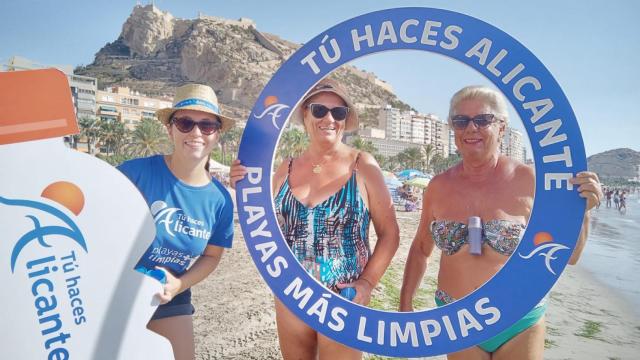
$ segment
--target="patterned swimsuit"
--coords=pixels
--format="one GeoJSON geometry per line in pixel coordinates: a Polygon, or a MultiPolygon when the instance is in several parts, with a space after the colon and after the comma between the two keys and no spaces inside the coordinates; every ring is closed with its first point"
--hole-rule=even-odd
{"type": "MultiPolygon", "coordinates": [[[[525,225],[505,220],[489,220],[483,224],[483,243],[487,244],[497,252],[506,256],[510,256],[518,245],[522,234],[525,228],[525,225]]],[[[461,247],[468,242],[468,231],[467,224],[455,221],[445,220],[436,220],[431,223],[431,230],[432,236],[437,247],[441,249],[444,254],[448,255],[452,255],[458,252],[461,247]]]]}
{"type": "MultiPolygon", "coordinates": [[[[494,250],[500,254],[510,256],[518,246],[521,237],[526,226],[522,224],[517,223],[506,220],[490,220],[483,223],[483,233],[482,243],[488,245],[494,250]]],[[[443,254],[448,256],[456,254],[462,246],[468,243],[468,228],[467,224],[455,221],[447,220],[436,220],[431,223],[431,231],[432,237],[437,247],[441,250],[443,254]]],[[[435,298],[446,304],[456,300],[443,290],[438,289],[435,294],[435,298]]]]}
{"type": "MultiPolygon", "coordinates": [[[[510,256],[517,247],[525,229],[525,225],[505,220],[489,220],[483,224],[483,243],[488,245],[497,252],[505,256],[510,256]]],[[[447,220],[436,220],[431,223],[431,233],[436,246],[442,251],[443,255],[450,256],[456,254],[462,246],[468,243],[468,225],[460,222],[447,220]]],[[[546,310],[546,296],[528,313],[514,324],[497,335],[477,345],[491,354],[511,339],[537,323],[542,317],[546,310]]],[[[434,295],[437,306],[443,306],[457,300],[442,289],[437,289],[434,295]]]]}
{"type": "Polygon", "coordinates": [[[312,208],[306,207],[292,194],[289,182],[289,176],[293,159],[289,162],[289,172],[275,199],[276,212],[280,227],[289,246],[295,256],[307,272],[333,291],[338,292],[337,284],[354,282],[363,271],[371,254],[368,238],[370,215],[360,195],[356,179],[358,156],[351,176],[345,185],[329,198],[312,208]]]}

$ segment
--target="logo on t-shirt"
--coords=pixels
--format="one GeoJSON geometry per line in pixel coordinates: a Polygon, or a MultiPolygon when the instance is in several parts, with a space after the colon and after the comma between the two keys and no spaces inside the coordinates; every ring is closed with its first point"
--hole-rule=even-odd
{"type": "Polygon", "coordinates": [[[168,206],[164,201],[159,200],[152,203],[150,208],[156,224],[159,225],[163,225],[166,232],[173,237],[178,233],[200,238],[208,241],[212,234],[206,227],[206,225],[203,220],[194,219],[184,213],[182,209],[168,206]]]}

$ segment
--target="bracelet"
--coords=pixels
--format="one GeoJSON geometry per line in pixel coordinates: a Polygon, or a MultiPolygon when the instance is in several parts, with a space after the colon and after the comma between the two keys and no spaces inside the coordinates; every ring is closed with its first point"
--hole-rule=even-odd
{"type": "Polygon", "coordinates": [[[372,289],[376,287],[373,285],[371,281],[370,281],[364,277],[360,277],[359,280],[362,280],[368,283],[371,288],[372,289]]]}

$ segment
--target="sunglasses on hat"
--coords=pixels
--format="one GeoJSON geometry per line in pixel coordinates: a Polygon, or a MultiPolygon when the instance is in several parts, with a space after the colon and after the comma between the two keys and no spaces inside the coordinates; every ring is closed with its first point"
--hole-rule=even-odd
{"type": "Polygon", "coordinates": [[[204,120],[196,122],[189,117],[182,117],[178,118],[172,118],[171,121],[181,133],[190,133],[196,125],[199,128],[201,133],[205,135],[210,135],[218,131],[222,128],[222,123],[218,120],[204,120]]]}
{"type": "Polygon", "coordinates": [[[479,128],[485,128],[495,122],[499,121],[494,114],[479,114],[473,117],[462,115],[456,115],[451,118],[452,125],[455,129],[460,130],[465,130],[471,121],[479,128]]]}
{"type": "Polygon", "coordinates": [[[349,111],[349,107],[345,106],[340,106],[334,107],[330,109],[324,105],[315,103],[312,103],[306,106],[310,109],[311,113],[315,118],[320,119],[324,117],[330,111],[334,120],[339,121],[343,121],[347,118],[349,111]]]}

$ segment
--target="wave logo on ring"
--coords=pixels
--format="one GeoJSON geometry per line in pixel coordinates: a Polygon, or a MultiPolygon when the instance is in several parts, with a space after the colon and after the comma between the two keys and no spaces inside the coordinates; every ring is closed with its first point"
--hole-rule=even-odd
{"type": "MultiPolygon", "coordinates": [[[[269,115],[271,119],[273,125],[276,129],[281,130],[277,123],[283,114],[281,114],[282,111],[290,108],[290,106],[278,103],[277,97],[273,96],[267,96],[264,102],[265,108],[263,112],[259,115],[253,115],[257,119],[261,119],[267,115],[269,115]]],[[[284,123],[284,119],[279,122],[284,123]]]]}
{"type": "MultiPolygon", "coordinates": [[[[11,273],[16,276],[25,275],[30,284],[29,293],[33,296],[35,313],[41,328],[41,335],[47,351],[58,356],[70,357],[69,349],[64,345],[73,334],[74,327],[86,323],[88,319],[83,306],[80,275],[81,253],[69,249],[69,243],[60,243],[60,240],[69,239],[88,254],[87,246],[83,234],[74,221],[63,211],[53,205],[39,201],[0,197],[0,205],[15,207],[17,212],[24,212],[31,229],[18,239],[12,250],[10,263],[11,273]],[[62,313],[67,311],[73,315],[73,324],[64,323],[62,313]],[[23,266],[16,267],[21,258],[25,258],[23,266]],[[48,251],[33,248],[36,244],[48,251]],[[33,257],[34,251],[40,255],[33,257]]],[[[43,191],[41,196],[62,205],[75,215],[79,215],[84,207],[84,196],[80,188],[71,182],[59,181],[48,185],[43,191]]]]}
{"type": "MultiPolygon", "coordinates": [[[[509,35],[489,24],[463,14],[432,8],[400,8],[373,12],[343,22],[328,29],[309,41],[286,61],[263,89],[249,118],[241,142],[239,158],[249,172],[237,186],[237,208],[245,240],[255,264],[272,291],[293,313],[318,332],[350,347],[371,353],[397,357],[420,357],[456,352],[492,338],[522,318],[547,294],[566,265],[580,232],[585,203],[568,181],[578,172],[586,170],[586,158],[579,127],[568,100],[549,71],[529,50],[509,35]],[[512,255],[498,273],[474,292],[446,306],[409,313],[381,311],[354,304],[328,290],[306,272],[291,252],[278,225],[272,198],[271,176],[275,150],[285,119],[279,118],[277,109],[295,109],[307,91],[340,66],[360,57],[385,51],[418,50],[446,56],[479,71],[502,92],[519,114],[531,142],[536,173],[535,199],[529,221],[516,253],[529,254],[535,246],[534,235],[544,231],[554,235],[556,249],[546,253],[546,261],[533,261],[512,255]],[[273,105],[272,124],[261,120],[273,105]],[[552,273],[549,264],[552,259],[554,268],[552,273]],[[557,245],[570,251],[561,251],[557,245]]],[[[540,250],[551,243],[538,243],[540,250]]]]}
{"type": "Polygon", "coordinates": [[[527,255],[523,255],[519,252],[519,256],[524,259],[528,259],[532,258],[536,254],[545,258],[545,264],[548,271],[554,275],[556,274],[551,267],[551,260],[559,259],[553,255],[560,250],[567,250],[570,248],[561,244],[554,244],[552,235],[547,232],[538,232],[534,237],[534,243],[536,248],[527,255]]]}

